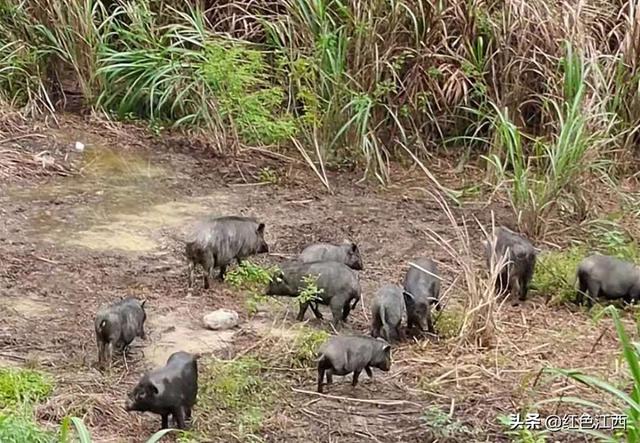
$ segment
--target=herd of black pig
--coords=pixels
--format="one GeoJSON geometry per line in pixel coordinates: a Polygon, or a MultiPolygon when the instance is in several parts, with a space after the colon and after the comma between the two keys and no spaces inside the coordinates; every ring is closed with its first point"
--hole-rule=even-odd
{"type": "MultiPolygon", "coordinates": [[[[391,365],[391,344],[404,338],[400,323],[406,313],[407,328],[434,334],[431,311],[443,309],[439,297],[441,280],[437,266],[431,258],[420,257],[412,259],[402,287],[386,283],[380,288],[371,305],[372,318],[370,335],[333,335],[319,348],[317,390],[322,393],[325,377],[327,385],[332,383],[332,375],[353,374],[352,386],[357,385],[359,375],[364,370],[370,378],[374,367],[389,372],[391,365]]],[[[357,244],[349,242],[337,245],[322,243],[308,246],[297,259],[282,264],[267,287],[266,295],[298,296],[304,288],[306,275],[317,277],[318,297],[301,304],[297,320],[302,321],[309,306],[318,319],[323,318],[318,305],[330,306],[333,325],[339,330],[359,301],[362,294],[357,271],[364,268],[357,244]]],[[[264,238],[265,225],[248,216],[207,217],[196,225],[191,238],[187,239],[185,251],[189,264],[188,285],[193,286],[196,265],[204,268],[204,287],[209,288],[215,269],[219,269],[219,279],[223,280],[227,267],[235,261],[239,264],[248,256],[268,252],[269,248],[264,238]]],[[[168,427],[170,415],[178,428],[184,429],[197,397],[198,354],[176,352],[170,356],[165,366],[145,374],[127,398],[125,408],[129,411],[146,411],[161,415],[163,428],[168,427]]],[[[583,259],[577,270],[578,292],[577,302],[582,303],[585,293],[590,307],[593,298],[622,299],[629,303],[637,301],[640,296],[640,268],[612,257],[596,254],[583,259]]],[[[537,251],[526,238],[504,227],[497,227],[492,238],[483,241],[486,265],[505,256],[506,264],[496,280],[496,292],[500,294],[509,292],[520,300],[525,301],[536,262],[537,251]]],[[[97,310],[95,321],[99,365],[111,364],[114,348],[123,352],[137,336],[144,339],[145,303],[134,298],[127,298],[97,310]]]]}

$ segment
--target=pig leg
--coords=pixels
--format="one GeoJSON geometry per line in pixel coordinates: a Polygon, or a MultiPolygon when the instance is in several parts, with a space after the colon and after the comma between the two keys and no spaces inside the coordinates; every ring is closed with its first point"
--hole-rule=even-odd
{"type": "Polygon", "coordinates": [[[350,313],[351,309],[349,302],[348,302],[343,306],[342,311],[342,319],[345,323],[346,322],[350,313]]]}
{"type": "Polygon", "coordinates": [[[192,409],[191,407],[187,407],[185,411],[186,420],[191,420],[192,416],[192,409]]]}
{"type": "Polygon", "coordinates": [[[204,272],[203,276],[204,282],[204,289],[210,289],[210,282],[214,277],[214,270],[216,262],[215,258],[212,252],[209,250],[205,252],[204,266],[204,272]]]}
{"type": "Polygon", "coordinates": [[[180,406],[175,409],[174,410],[172,415],[173,415],[175,420],[177,424],[178,429],[184,429],[186,428],[185,423],[185,412],[183,407],[181,406],[180,406]]]}
{"type": "Polygon", "coordinates": [[[426,317],[427,327],[427,331],[432,334],[435,334],[435,331],[431,314],[429,312],[426,317]]]}
{"type": "Polygon", "coordinates": [[[332,374],[333,376],[332,370],[330,367],[326,372],[326,377],[327,383],[328,385],[333,383],[333,381],[332,374]]]}
{"type": "Polygon", "coordinates": [[[317,392],[322,393],[323,391],[323,387],[322,389],[324,379],[325,377],[325,368],[321,365],[319,365],[318,368],[317,388],[317,392]]]}
{"type": "Polygon", "coordinates": [[[378,311],[373,316],[371,330],[371,336],[375,338],[380,337],[380,331],[382,324],[378,311]]]}
{"type": "Polygon", "coordinates": [[[582,272],[578,271],[577,279],[578,281],[578,289],[576,295],[575,300],[578,305],[582,305],[584,302],[584,296],[588,289],[587,278],[582,272]]]}
{"type": "Polygon", "coordinates": [[[352,386],[354,387],[357,385],[359,376],[361,372],[361,370],[355,370],[353,374],[352,386]]]}
{"type": "Polygon", "coordinates": [[[312,303],[311,302],[310,306],[313,312],[317,319],[323,319],[323,316],[319,309],[318,303],[316,302],[312,303]]]}
{"type": "Polygon", "coordinates": [[[369,366],[365,366],[365,371],[370,379],[374,378],[373,377],[373,374],[371,368],[369,366]]]}
{"type": "Polygon", "coordinates": [[[105,346],[103,341],[99,338],[96,339],[98,350],[98,365],[101,366],[104,364],[104,358],[105,346]]]}
{"type": "Polygon", "coordinates": [[[220,271],[219,276],[218,278],[222,281],[224,281],[224,277],[226,272],[227,266],[228,265],[223,265],[221,266],[220,267],[220,271]]]}
{"type": "Polygon", "coordinates": [[[189,259],[188,268],[188,288],[192,288],[193,286],[195,270],[195,264],[190,260],[189,259]]]}
{"type": "Polygon", "coordinates": [[[304,319],[304,317],[308,307],[309,307],[309,303],[301,303],[300,306],[299,312],[296,319],[298,321],[303,321],[304,319]]]}
{"type": "Polygon", "coordinates": [[[169,426],[169,413],[165,413],[161,414],[161,429],[167,429],[169,426]]]}
{"type": "Polygon", "coordinates": [[[600,285],[596,282],[592,280],[588,282],[587,304],[588,308],[591,308],[593,304],[594,299],[595,299],[599,296],[600,290],[600,285]]]}
{"type": "Polygon", "coordinates": [[[332,322],[336,330],[339,330],[341,327],[342,319],[343,311],[342,313],[342,308],[341,306],[331,305],[332,317],[332,322]]]}
{"type": "Polygon", "coordinates": [[[107,346],[106,345],[106,350],[107,350],[106,354],[108,361],[108,366],[109,370],[110,370],[112,366],[113,352],[113,342],[109,342],[107,346]]]}

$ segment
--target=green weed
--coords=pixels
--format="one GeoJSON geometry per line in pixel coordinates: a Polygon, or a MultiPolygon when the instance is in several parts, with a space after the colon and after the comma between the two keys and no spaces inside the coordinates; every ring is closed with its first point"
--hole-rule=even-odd
{"type": "Polygon", "coordinates": [[[503,426],[508,429],[503,433],[507,436],[510,437],[512,442],[517,443],[546,443],[548,431],[540,431],[532,430],[521,427],[517,429],[512,429],[513,425],[511,417],[502,415],[497,418],[503,426]]]}
{"type": "Polygon", "coordinates": [[[261,183],[265,183],[276,184],[279,182],[279,178],[276,171],[272,170],[271,168],[265,167],[260,170],[259,175],[259,180],[261,183]]]}
{"type": "Polygon", "coordinates": [[[324,289],[317,288],[317,280],[319,276],[305,275],[302,280],[304,286],[296,298],[296,300],[300,305],[316,301],[320,299],[320,294],[324,293],[324,289]]]}
{"type": "Polygon", "coordinates": [[[37,371],[8,368],[0,368],[0,441],[10,443],[20,443],[26,441],[37,443],[51,443],[55,434],[44,430],[34,421],[34,408],[37,403],[47,398],[53,390],[53,382],[49,377],[37,371]]]}
{"type": "Polygon", "coordinates": [[[537,260],[536,267],[532,281],[532,287],[538,293],[550,297],[553,303],[560,303],[574,301],[577,292],[575,281],[577,268],[582,259],[586,256],[587,251],[584,246],[574,246],[566,250],[545,252],[539,255],[537,260]]]}
{"type": "Polygon", "coordinates": [[[273,274],[277,269],[276,267],[268,268],[264,268],[248,260],[244,260],[241,264],[234,269],[228,272],[225,276],[225,281],[227,282],[237,289],[255,289],[262,287],[270,282],[273,274]]]}
{"type": "Polygon", "coordinates": [[[435,437],[440,439],[459,438],[463,436],[470,437],[474,435],[473,430],[468,427],[447,414],[439,408],[434,406],[431,406],[426,409],[422,418],[433,433],[435,437]]]}
{"type": "Polygon", "coordinates": [[[314,366],[319,346],[327,340],[331,335],[325,331],[310,328],[302,326],[297,332],[293,345],[293,354],[291,358],[291,362],[293,367],[301,368],[314,366]]]}
{"type": "Polygon", "coordinates": [[[436,329],[439,336],[445,338],[453,338],[458,336],[462,327],[464,318],[463,314],[461,311],[453,309],[449,309],[443,310],[438,314],[434,327],[436,329]]]}
{"type": "MultiPolygon", "coordinates": [[[[624,408],[623,412],[627,417],[626,428],[623,432],[623,436],[626,441],[631,443],[640,441],[640,344],[631,342],[618,313],[616,307],[610,306],[601,311],[600,315],[610,314],[614,323],[620,343],[621,348],[631,376],[631,388],[629,393],[609,382],[583,373],[578,370],[567,369],[547,368],[545,372],[571,379],[600,392],[624,408]]],[[[587,407],[611,413],[610,403],[600,404],[577,397],[564,396],[559,398],[555,398],[539,401],[537,405],[560,402],[576,405],[582,408],[587,407]]],[[[602,432],[591,429],[576,429],[571,431],[590,435],[604,441],[620,441],[602,432]]]]}
{"type": "MultiPolygon", "coordinates": [[[[204,368],[199,391],[199,403],[201,410],[200,417],[206,417],[199,422],[207,424],[206,416],[224,417],[217,422],[224,428],[232,427],[230,431],[249,438],[260,430],[265,415],[273,403],[274,387],[263,373],[263,364],[258,360],[251,357],[244,357],[229,361],[216,361],[211,363],[204,368]]],[[[219,432],[219,425],[215,427],[219,432]]]]}

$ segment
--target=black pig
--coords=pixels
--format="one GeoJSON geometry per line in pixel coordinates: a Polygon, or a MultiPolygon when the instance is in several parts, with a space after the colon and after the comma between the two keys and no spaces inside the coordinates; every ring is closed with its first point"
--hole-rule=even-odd
{"type": "Polygon", "coordinates": [[[173,417],[179,429],[185,429],[185,420],[191,419],[192,409],[196,402],[198,387],[198,376],[197,361],[200,356],[180,351],[172,354],[169,358],[166,365],[143,375],[137,385],[129,395],[125,403],[125,410],[130,411],[150,412],[161,415],[162,423],[162,429],[168,428],[169,414],[173,417]]]}
{"type": "Polygon", "coordinates": [[[319,299],[315,302],[308,302],[301,304],[297,320],[302,321],[309,305],[318,319],[323,318],[318,308],[317,304],[329,305],[332,313],[333,324],[337,329],[342,321],[346,321],[351,310],[355,308],[360,298],[361,290],[357,273],[347,266],[339,262],[329,261],[306,263],[295,261],[284,264],[281,270],[271,280],[266,291],[267,295],[280,295],[297,297],[306,285],[303,280],[305,276],[317,276],[317,288],[323,291],[318,295],[319,299]]]}
{"type": "Polygon", "coordinates": [[[363,270],[363,264],[359,249],[356,243],[346,241],[339,245],[335,245],[327,243],[319,243],[310,245],[305,248],[299,256],[299,260],[303,262],[328,261],[334,261],[342,263],[355,270],[363,270]]]}
{"type": "Polygon", "coordinates": [[[372,318],[371,335],[376,338],[382,336],[386,341],[391,343],[401,339],[401,334],[400,327],[404,310],[403,290],[399,286],[393,285],[384,285],[378,292],[372,304],[371,310],[372,318]]]}
{"type": "Polygon", "coordinates": [[[372,378],[372,366],[388,373],[391,367],[391,345],[380,338],[376,339],[364,336],[332,336],[318,350],[318,370],[317,391],[322,393],[325,373],[327,384],[332,384],[332,374],[343,376],[353,372],[352,386],[356,387],[361,371],[365,370],[368,376],[372,378]]]}
{"type": "Polygon", "coordinates": [[[105,361],[108,361],[110,367],[112,359],[114,347],[120,350],[124,350],[137,336],[145,340],[144,324],[146,317],[146,313],[144,307],[146,300],[141,302],[135,298],[129,297],[109,305],[104,305],[100,307],[96,315],[94,323],[98,350],[98,360],[100,366],[104,366],[105,361]]]}
{"type": "Polygon", "coordinates": [[[428,258],[416,258],[411,262],[423,269],[422,270],[411,265],[404,279],[404,289],[403,293],[405,301],[407,313],[407,327],[411,329],[414,325],[422,331],[427,331],[433,334],[435,331],[433,326],[432,313],[432,306],[441,311],[441,306],[439,302],[440,282],[439,271],[434,261],[428,258]]]}
{"type": "Polygon", "coordinates": [[[490,242],[483,240],[483,244],[485,248],[485,257],[486,263],[489,268],[492,259],[497,263],[508,253],[506,265],[500,273],[496,282],[496,292],[503,293],[509,290],[512,295],[518,296],[519,300],[524,301],[527,295],[530,282],[534,272],[537,254],[535,249],[531,243],[524,237],[504,227],[497,227],[495,234],[496,238],[495,245],[495,251],[492,251],[490,242]]]}
{"type": "Polygon", "coordinates": [[[577,269],[578,293],[576,298],[577,304],[582,304],[584,300],[584,295],[587,294],[587,303],[589,307],[593,305],[593,300],[599,298],[610,299],[622,299],[628,303],[636,303],[640,298],[640,268],[633,263],[623,261],[617,258],[598,254],[594,254],[582,260],[577,269]]]}
{"type": "Polygon", "coordinates": [[[199,222],[196,226],[191,238],[186,244],[186,255],[189,262],[189,288],[193,285],[194,272],[197,265],[201,265],[204,270],[204,288],[208,289],[210,285],[210,279],[214,279],[214,268],[220,268],[219,279],[223,281],[227,266],[236,260],[239,265],[242,259],[255,254],[266,253],[270,250],[264,238],[265,223],[260,223],[254,218],[238,216],[225,216],[216,218],[208,218],[199,222]]]}

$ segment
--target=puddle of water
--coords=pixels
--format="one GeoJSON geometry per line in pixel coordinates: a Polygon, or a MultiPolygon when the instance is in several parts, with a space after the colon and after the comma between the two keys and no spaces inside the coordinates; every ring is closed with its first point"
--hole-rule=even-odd
{"type": "MultiPolygon", "coordinates": [[[[148,210],[138,213],[115,214],[115,221],[96,225],[89,229],[79,232],[75,236],[61,239],[68,244],[96,250],[121,250],[129,252],[148,252],[159,247],[156,231],[162,228],[175,228],[179,231],[184,232],[193,220],[207,211],[206,207],[200,204],[185,202],[171,202],[152,206],[148,210]]],[[[224,206],[226,197],[216,200],[217,204],[224,206]]]]}
{"type": "Polygon", "coordinates": [[[145,348],[145,358],[156,367],[163,366],[171,354],[178,351],[184,351],[192,353],[209,353],[227,348],[231,345],[235,330],[213,331],[207,329],[201,324],[184,313],[174,311],[164,316],[155,316],[150,318],[149,323],[150,328],[160,332],[160,338],[145,348]]]}
{"type": "Polygon", "coordinates": [[[115,151],[109,148],[101,146],[90,146],[85,149],[82,158],[82,164],[80,171],[86,174],[103,177],[142,177],[151,178],[164,175],[164,170],[156,165],[152,165],[150,161],[139,155],[126,152],[115,151]]]}

